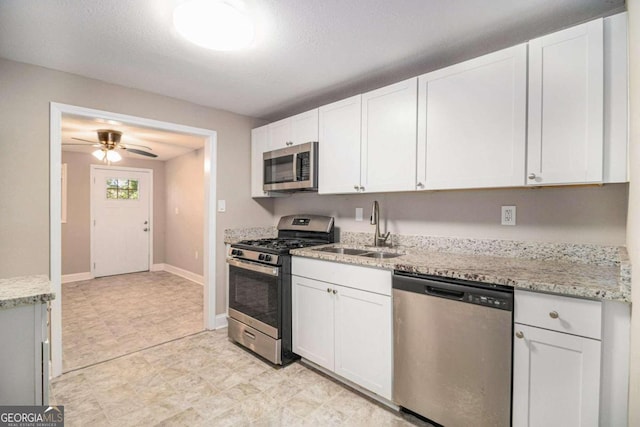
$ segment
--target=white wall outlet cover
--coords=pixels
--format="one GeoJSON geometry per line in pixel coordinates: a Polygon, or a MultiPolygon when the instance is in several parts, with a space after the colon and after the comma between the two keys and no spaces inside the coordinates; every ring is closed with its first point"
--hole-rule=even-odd
{"type": "Polygon", "coordinates": [[[502,206],[501,217],[501,224],[504,225],[508,225],[515,226],[516,224],[516,206],[502,206]]]}
{"type": "Polygon", "coordinates": [[[226,200],[218,200],[218,212],[225,212],[226,210],[226,200]]]}
{"type": "Polygon", "coordinates": [[[176,206],[174,210],[176,216],[177,215],[179,214],[179,208],[177,207],[176,206]]]}
{"type": "Polygon", "coordinates": [[[363,208],[356,208],[355,211],[355,221],[363,221],[363,208]]]}

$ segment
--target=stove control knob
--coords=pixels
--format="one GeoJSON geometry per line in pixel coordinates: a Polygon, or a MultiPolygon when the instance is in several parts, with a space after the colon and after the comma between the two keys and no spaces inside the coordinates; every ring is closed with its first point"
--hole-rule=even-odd
{"type": "Polygon", "coordinates": [[[231,251],[231,255],[236,255],[238,254],[238,250],[236,249],[232,249],[231,251]]]}
{"type": "Polygon", "coordinates": [[[258,259],[261,260],[265,260],[266,256],[265,258],[265,254],[259,254],[258,259]]]}
{"type": "Polygon", "coordinates": [[[243,255],[243,251],[238,249],[237,251],[236,249],[236,254],[237,256],[241,256],[243,255]]]}
{"type": "Polygon", "coordinates": [[[272,258],[271,255],[265,255],[264,260],[267,261],[271,261],[272,258]]]}

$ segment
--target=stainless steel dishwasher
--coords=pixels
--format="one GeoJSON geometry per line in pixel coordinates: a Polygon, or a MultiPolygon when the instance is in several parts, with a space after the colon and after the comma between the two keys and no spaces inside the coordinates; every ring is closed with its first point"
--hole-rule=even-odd
{"type": "Polygon", "coordinates": [[[395,271],[393,279],[394,336],[394,374],[393,399],[399,406],[446,427],[471,426],[509,426],[511,422],[513,292],[511,288],[452,279],[395,271]]]}

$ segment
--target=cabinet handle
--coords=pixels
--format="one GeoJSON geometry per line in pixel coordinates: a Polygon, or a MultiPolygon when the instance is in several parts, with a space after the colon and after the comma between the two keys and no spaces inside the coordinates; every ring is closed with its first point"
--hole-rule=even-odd
{"type": "Polygon", "coordinates": [[[339,292],[335,289],[334,288],[332,292],[334,293],[332,294],[336,294],[339,292]]]}
{"type": "Polygon", "coordinates": [[[531,173],[528,175],[528,179],[533,180],[535,180],[537,177],[535,173],[531,173]]]}
{"type": "Polygon", "coordinates": [[[359,191],[360,187],[358,185],[354,185],[354,189],[357,191],[359,191]]]}
{"type": "Polygon", "coordinates": [[[416,185],[416,187],[420,188],[424,188],[424,184],[422,182],[418,182],[416,185]]]}
{"type": "Polygon", "coordinates": [[[329,288],[327,288],[327,292],[330,293],[331,293],[331,289],[329,288]]]}
{"type": "Polygon", "coordinates": [[[520,331],[517,331],[515,335],[516,335],[516,337],[520,339],[524,338],[524,333],[520,331]]]}
{"type": "Polygon", "coordinates": [[[255,340],[255,335],[247,331],[244,331],[243,334],[249,338],[255,340]]]}
{"type": "Polygon", "coordinates": [[[549,313],[549,316],[553,319],[557,319],[559,316],[559,314],[555,311],[553,311],[549,313]]]}
{"type": "Polygon", "coordinates": [[[360,191],[364,191],[365,189],[365,187],[361,186],[359,187],[360,191]]]}

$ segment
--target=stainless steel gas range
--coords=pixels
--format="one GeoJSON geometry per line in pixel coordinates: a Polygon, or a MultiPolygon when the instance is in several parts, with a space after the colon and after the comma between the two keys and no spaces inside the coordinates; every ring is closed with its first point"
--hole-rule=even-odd
{"type": "Polygon", "coordinates": [[[320,245],[334,242],[334,217],[311,215],[292,215],[281,217],[278,226],[278,238],[247,240],[231,245],[227,259],[229,267],[229,282],[228,337],[275,364],[285,365],[299,358],[292,352],[291,309],[291,257],[288,252],[292,249],[320,245]]]}

